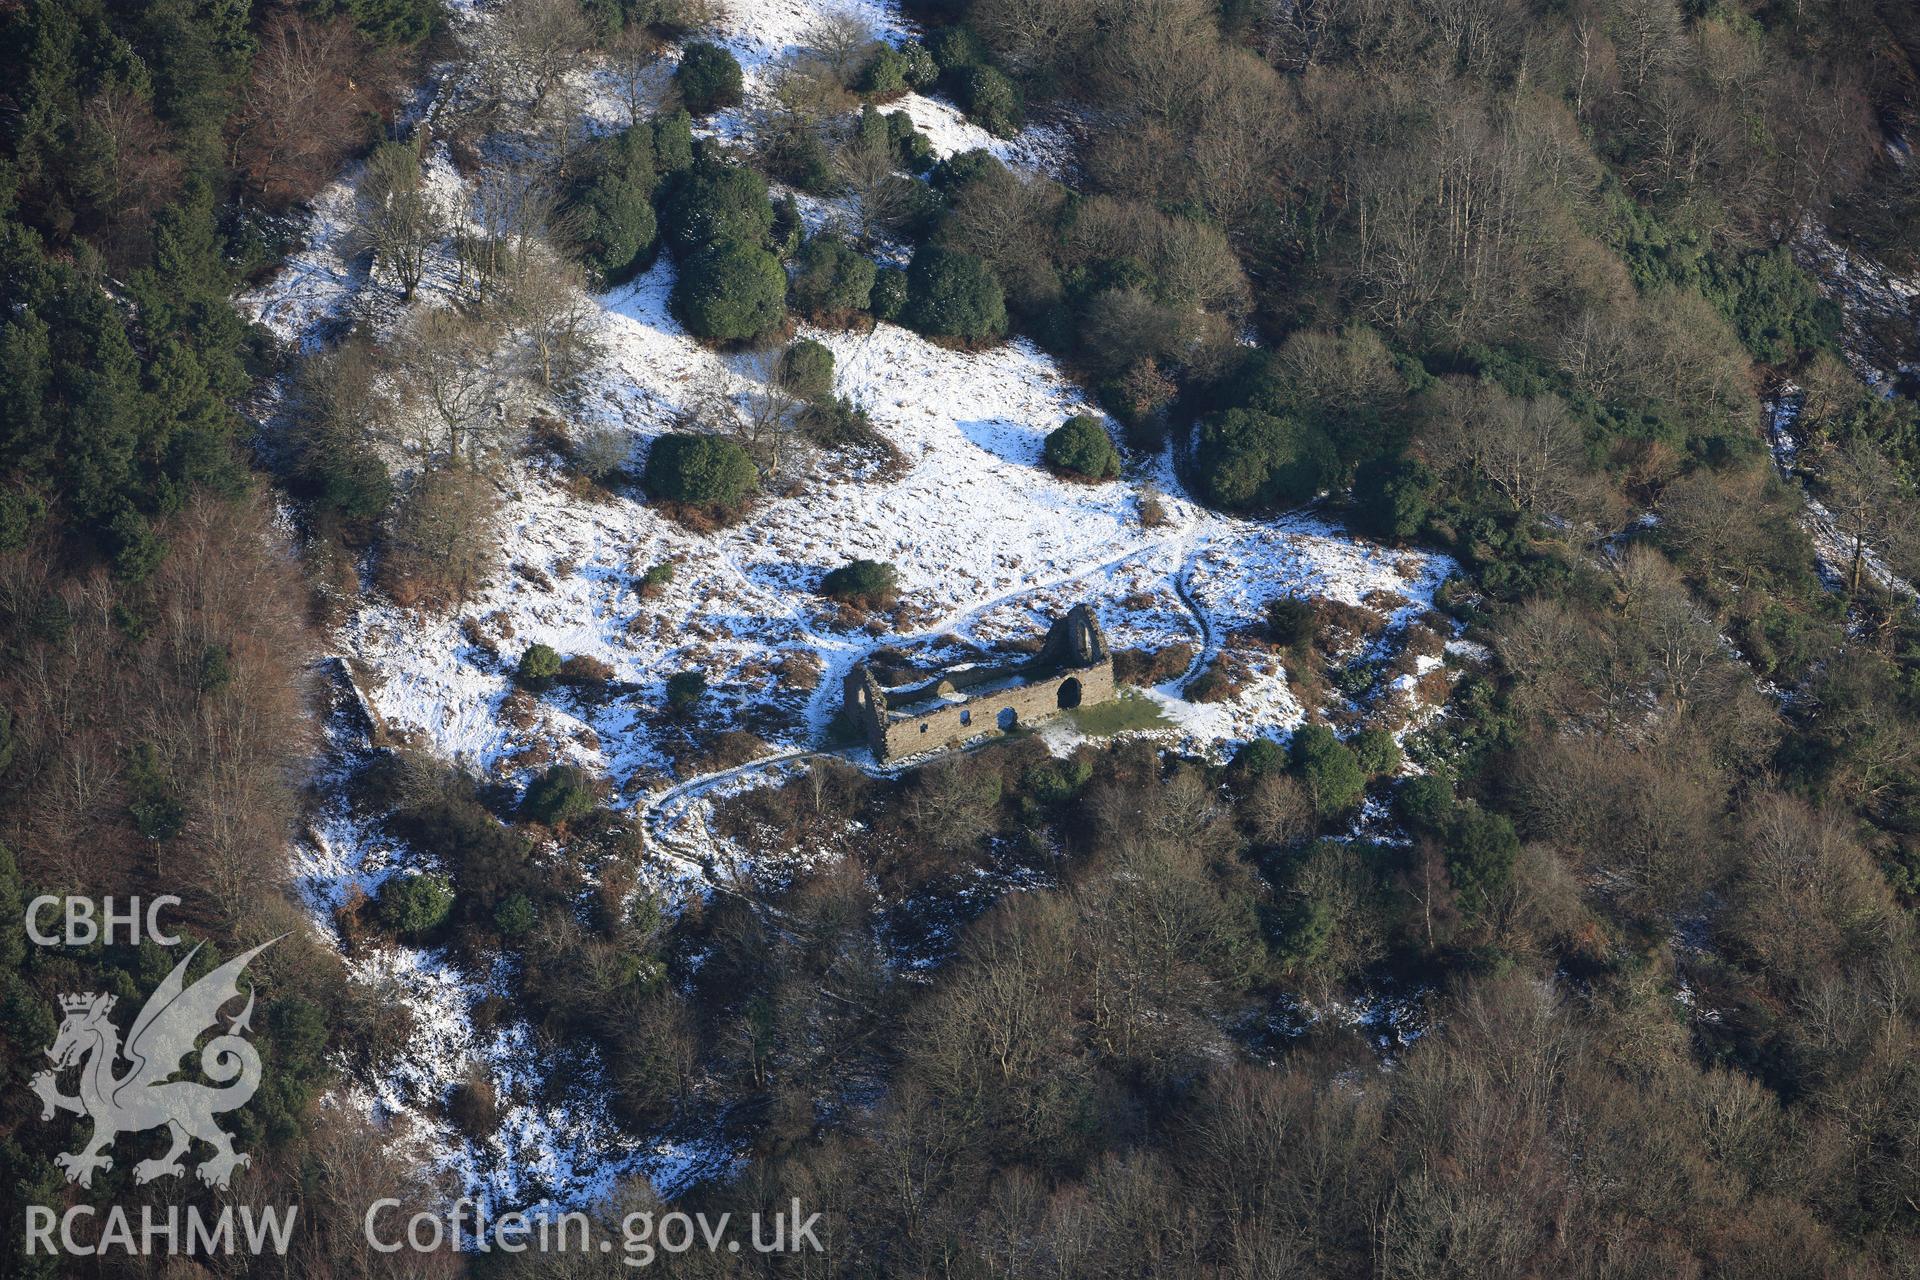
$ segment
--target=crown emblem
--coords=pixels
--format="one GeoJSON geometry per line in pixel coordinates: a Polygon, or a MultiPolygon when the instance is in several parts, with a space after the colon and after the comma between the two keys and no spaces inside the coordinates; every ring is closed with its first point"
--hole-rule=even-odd
{"type": "Polygon", "coordinates": [[[97,1006],[100,1013],[104,1014],[110,1012],[117,1000],[116,996],[87,993],[64,995],[60,997],[60,1003],[63,1010],[68,1013],[83,1013],[92,1010],[97,1006]]]}

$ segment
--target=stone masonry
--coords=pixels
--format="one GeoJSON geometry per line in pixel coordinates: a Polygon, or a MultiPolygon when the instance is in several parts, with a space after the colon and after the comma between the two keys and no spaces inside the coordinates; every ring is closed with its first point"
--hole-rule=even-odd
{"type": "Polygon", "coordinates": [[[885,761],[927,752],[984,735],[1005,733],[1022,724],[1030,724],[1075,707],[1108,701],[1115,693],[1112,658],[1093,612],[1083,603],[1052,623],[1041,651],[1031,658],[1004,664],[956,668],[916,687],[889,690],[882,686],[864,661],[847,674],[842,687],[846,714],[861,729],[878,760],[885,761]]]}

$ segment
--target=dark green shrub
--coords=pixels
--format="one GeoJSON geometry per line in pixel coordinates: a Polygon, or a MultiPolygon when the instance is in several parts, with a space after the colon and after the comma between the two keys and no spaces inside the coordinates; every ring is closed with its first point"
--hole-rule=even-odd
{"type": "Polygon", "coordinates": [[[1376,537],[1398,541],[1412,538],[1426,525],[1438,479],[1426,465],[1416,460],[1382,456],[1361,465],[1357,470],[1354,481],[1352,510],[1355,526],[1376,537]]]}
{"type": "Polygon", "coordinates": [[[969,118],[996,136],[1011,137],[1018,134],[1024,122],[1024,106],[1018,89],[1010,79],[994,67],[972,66],[958,72],[955,79],[957,101],[969,118]]]}
{"type": "Polygon", "coordinates": [[[1251,349],[1221,389],[1221,406],[1251,409],[1295,421],[1326,436],[1344,462],[1371,461],[1395,450],[1405,437],[1407,422],[1405,407],[1410,381],[1426,377],[1415,361],[1403,366],[1382,338],[1366,326],[1354,325],[1338,330],[1302,329],[1289,336],[1278,353],[1251,349]]]}
{"type": "Polygon", "coordinates": [[[884,197],[889,207],[885,220],[886,228],[901,240],[916,243],[927,239],[937,228],[946,211],[946,202],[923,180],[895,174],[887,180],[884,197]]]}
{"type": "Polygon", "coordinates": [[[308,496],[349,520],[372,520],[382,515],[393,502],[394,484],[390,471],[380,456],[330,432],[317,431],[301,437],[292,485],[297,493],[308,496]]]}
{"type": "Polygon", "coordinates": [[[523,652],[516,674],[520,683],[530,688],[539,689],[547,687],[557,678],[563,665],[561,655],[553,648],[543,643],[533,643],[523,652]]]}
{"type": "Polygon", "coordinates": [[[1452,786],[1443,778],[1430,773],[1405,780],[1394,792],[1392,806],[1395,818],[1411,835],[1437,836],[1452,823],[1455,811],[1455,801],[1452,786]]]}
{"type": "Polygon", "coordinates": [[[896,145],[903,166],[909,173],[922,174],[930,170],[937,159],[931,141],[924,133],[914,130],[902,137],[896,145]]]}
{"type": "Polygon", "coordinates": [[[829,319],[867,310],[873,293],[878,268],[871,259],[840,237],[822,234],[807,240],[798,254],[795,275],[790,287],[790,300],[795,308],[811,318],[829,319]]]}
{"type": "Polygon", "coordinates": [[[1331,904],[1319,897],[1301,897],[1290,902],[1276,915],[1273,942],[1275,957],[1284,968],[1295,971],[1311,967],[1325,952],[1332,940],[1338,921],[1337,913],[1331,904]]]}
{"type": "Polygon", "coordinates": [[[1481,912],[1511,884],[1513,866],[1519,850],[1519,842],[1512,822],[1505,816],[1470,803],[1457,810],[1447,837],[1447,860],[1449,875],[1465,909],[1470,912],[1481,912]]]}
{"type": "Polygon", "coordinates": [[[670,299],[675,313],[693,336],[720,343],[749,340],[777,329],[785,322],[786,274],[776,256],[762,249],[736,242],[719,242],[693,255],[684,266],[670,299]]]}
{"type": "Polygon", "coordinates": [[[916,128],[910,116],[902,111],[879,113],[869,104],[863,108],[858,124],[859,140],[864,145],[891,153],[900,164],[910,172],[918,174],[930,170],[935,162],[930,140],[916,128]]]}
{"type": "Polygon", "coordinates": [[[843,184],[834,170],[832,153],[825,138],[814,128],[800,127],[777,135],[769,140],[765,154],[768,170],[772,175],[805,192],[825,196],[835,194],[843,184]]]}
{"type": "Polygon", "coordinates": [[[784,389],[808,401],[823,400],[830,396],[833,388],[835,364],[833,353],[823,343],[810,339],[803,339],[789,346],[782,355],[777,368],[778,381],[784,389]]]}
{"type": "Polygon", "coordinates": [[[556,764],[548,768],[529,786],[522,803],[522,811],[533,820],[549,826],[560,826],[586,815],[593,810],[595,803],[593,780],[586,771],[573,765],[556,764]]]}
{"type": "Polygon", "coordinates": [[[928,50],[939,72],[952,72],[984,63],[988,56],[984,44],[970,28],[960,25],[948,25],[932,32],[928,40],[928,50]]]}
{"type": "Polygon", "coordinates": [[[226,687],[232,680],[231,652],[226,645],[210,644],[203,648],[196,675],[195,686],[202,693],[216,692],[226,687]]]}
{"type": "Polygon", "coordinates": [[[1290,746],[1290,764],[1307,788],[1316,812],[1324,821],[1350,810],[1363,796],[1366,778],[1354,754],[1327,726],[1305,725],[1295,731],[1290,746]]]}
{"type": "Polygon", "coordinates": [[[1092,778],[1094,761],[1083,753],[1077,753],[1067,760],[1049,759],[1026,770],[1021,781],[1028,798],[1043,808],[1054,808],[1073,798],[1092,778]]]}
{"type": "Polygon", "coordinates": [[[704,158],[670,186],[661,208],[664,234],[676,255],[685,256],[717,242],[727,241],[750,246],[762,245],[773,228],[775,214],[765,178],[750,168],[704,158]]]}
{"type": "Polygon", "coordinates": [[[873,425],[870,416],[864,408],[845,398],[828,396],[810,404],[801,418],[802,428],[808,439],[825,449],[837,452],[862,452],[870,456],[890,456],[892,447],[873,425]]]}
{"type": "Polygon", "coordinates": [[[140,834],[150,841],[161,842],[172,839],[184,829],[187,813],[174,772],[151,744],[142,743],[133,748],[127,771],[128,812],[140,834]]]}
{"type": "MultiPolygon", "coordinates": [[[[16,999],[16,990],[11,984],[22,980],[22,968],[28,954],[28,940],[24,929],[16,932],[10,929],[0,936],[0,965],[7,976],[0,980],[0,988],[7,996],[6,1005],[0,1005],[0,1025],[12,1044],[32,1041],[19,1035],[25,1023],[34,1022],[36,1031],[44,1031],[44,1040],[50,1042],[55,1032],[49,1015],[38,1007],[39,1002],[28,999],[16,999]]],[[[0,914],[9,920],[24,919],[27,896],[15,857],[5,844],[0,844],[0,914]]]]}
{"type": "Polygon", "coordinates": [[[644,599],[659,595],[675,577],[676,567],[674,561],[663,561],[648,568],[637,583],[638,594],[644,599]]]}
{"type": "Polygon", "coordinates": [[[918,40],[908,40],[900,46],[899,52],[903,60],[907,84],[913,89],[924,90],[933,86],[941,74],[941,68],[926,44],[918,40]]]}
{"type": "Polygon", "coordinates": [[[917,250],[907,271],[908,298],[901,314],[904,323],[924,334],[976,342],[1000,337],[1006,332],[1007,318],[1003,288],[984,261],[973,255],[929,244],[917,250]]]}
{"type": "Polygon", "coordinates": [[[1055,470],[1090,480],[1109,480],[1119,475],[1122,461],[1106,430],[1098,420],[1086,415],[1075,415],[1048,435],[1044,444],[1044,459],[1055,470]]]}
{"type": "Polygon", "coordinates": [[[530,860],[531,844],[526,835],[502,824],[465,786],[470,781],[450,773],[441,779],[446,785],[416,789],[404,785],[411,770],[400,760],[388,759],[385,768],[375,767],[367,781],[373,787],[400,788],[389,793],[393,807],[387,825],[393,836],[434,857],[451,870],[458,898],[469,914],[485,912],[504,897],[516,891],[534,892],[541,875],[530,860]]]}
{"type": "Polygon", "coordinates": [[[866,607],[880,607],[891,601],[897,593],[897,572],[891,563],[860,559],[856,559],[828,573],[822,580],[821,592],[830,598],[866,607]]]}
{"type": "Polygon", "coordinates": [[[384,514],[393,501],[394,485],[389,469],[379,456],[369,451],[359,451],[335,459],[322,478],[323,501],[348,519],[375,519],[384,514]]]}
{"type": "Polygon", "coordinates": [[[414,875],[398,874],[384,881],[378,893],[377,908],[380,920],[388,928],[399,935],[419,935],[436,928],[445,922],[453,909],[455,898],[452,886],[446,877],[436,872],[414,875]]]}
{"type": "Polygon", "coordinates": [[[643,477],[643,485],[655,499],[723,509],[738,507],[758,485],[758,473],[747,452],[735,441],[717,436],[671,432],[658,438],[649,453],[643,477]]]}
{"type": "Polygon", "coordinates": [[[691,168],[694,162],[694,154],[691,116],[683,109],[660,116],[653,122],[654,142],[654,163],[658,172],[664,174],[682,172],[691,168]]]}
{"type": "Polygon", "coordinates": [[[938,191],[951,195],[977,180],[1003,178],[1007,175],[1006,166],[991,153],[983,149],[976,148],[953,154],[934,165],[929,176],[930,184],[938,191]]]}
{"type": "Polygon", "coordinates": [[[877,270],[870,294],[869,309],[877,319],[891,322],[899,319],[906,307],[909,291],[907,273],[899,268],[888,267],[877,270]]]}
{"type": "Polygon", "coordinates": [[[805,227],[795,197],[790,194],[784,194],[774,202],[775,219],[768,235],[768,247],[784,262],[792,258],[798,251],[805,233],[805,227]]]}
{"type": "Polygon", "coordinates": [[[1299,597],[1285,596],[1270,601],[1266,609],[1266,617],[1269,634],[1275,643],[1297,652],[1306,650],[1313,640],[1314,610],[1310,602],[1299,597]]]}
{"type": "Polygon", "coordinates": [[[862,73],[858,83],[858,91],[867,97],[885,101],[902,96],[908,91],[908,62],[901,52],[889,46],[882,45],[862,73]]]}
{"type": "Polygon", "coordinates": [[[1211,501],[1224,508],[1243,509],[1304,502],[1314,497],[1329,480],[1338,464],[1324,435],[1289,420],[1254,410],[1232,409],[1202,419],[1196,463],[1204,490],[1211,501]]]}
{"type": "Polygon", "coordinates": [[[134,584],[142,582],[158,568],[166,553],[166,542],[141,513],[129,508],[120,511],[109,520],[106,540],[111,549],[114,573],[123,583],[134,584]]]}
{"type": "Polygon", "coordinates": [[[1371,779],[1396,773],[1403,760],[1401,749],[1391,734],[1381,728],[1366,728],[1352,735],[1348,744],[1363,772],[1371,779]]]}
{"type": "Polygon", "coordinates": [[[743,100],[744,80],[741,66],[729,51],[711,42],[695,41],[687,45],[675,74],[675,82],[688,111],[697,117],[717,110],[738,105],[743,100]]]}
{"type": "Polygon", "coordinates": [[[45,499],[31,492],[16,491],[8,493],[0,493],[0,551],[14,550],[25,545],[32,531],[46,517],[47,509],[45,499]]]}
{"type": "Polygon", "coordinates": [[[319,9],[324,14],[343,12],[350,16],[356,29],[376,45],[389,47],[415,45],[446,23],[448,14],[443,0],[339,0],[333,6],[319,9]]]}
{"type": "Polygon", "coordinates": [[[1791,250],[1783,245],[1769,251],[1747,254],[1730,267],[1723,267],[1717,255],[1708,257],[1703,290],[1732,324],[1744,346],[1763,364],[1785,364],[1837,346],[1841,317],[1839,304],[1822,295],[1815,281],[1795,262],[1791,250]]]}
{"type": "Polygon", "coordinates": [[[593,170],[575,195],[571,213],[579,238],[583,258],[603,286],[611,286],[627,280],[646,266],[653,253],[657,227],[652,198],[655,185],[653,132],[643,125],[631,127],[606,140],[596,150],[593,170]]]}
{"type": "Polygon", "coordinates": [[[523,937],[532,932],[540,920],[537,905],[524,893],[515,893],[504,899],[496,907],[493,914],[494,927],[503,938],[512,939],[523,937]]]}
{"type": "Polygon", "coordinates": [[[669,711],[677,715],[688,713],[704,694],[708,686],[704,673],[698,670],[688,670],[675,673],[667,678],[665,685],[666,703],[669,711]]]}
{"type": "Polygon", "coordinates": [[[1280,744],[1269,738],[1257,737],[1248,741],[1236,755],[1233,762],[1234,767],[1251,776],[1257,777],[1282,770],[1287,764],[1287,754],[1280,744]]]}

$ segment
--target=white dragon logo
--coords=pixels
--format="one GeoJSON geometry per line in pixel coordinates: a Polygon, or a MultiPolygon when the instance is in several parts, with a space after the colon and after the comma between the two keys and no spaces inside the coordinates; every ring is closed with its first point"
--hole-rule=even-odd
{"type": "Polygon", "coordinates": [[[65,1110],[92,1118],[93,1134],[82,1150],[55,1156],[68,1181],[91,1187],[94,1171],[113,1167],[108,1150],[118,1135],[167,1126],[173,1145],[163,1157],[140,1161],[133,1170],[138,1184],[185,1173],[180,1158],[195,1137],[215,1148],[215,1154],[196,1168],[197,1177],[209,1185],[227,1189],[234,1168],[250,1164],[250,1156],[234,1152],[230,1137],[214,1123],[214,1115],[241,1107],[253,1096],[261,1081],[261,1058],[241,1034],[249,1031],[255,997],[250,986],[245,1008],[231,1019],[227,1033],[212,1038],[200,1051],[200,1070],[220,1088],[189,1080],[169,1081],[202,1033],[216,1026],[222,1006],[240,995],[236,979],[248,963],[278,937],[225,963],[187,987],[183,978],[198,945],[170,972],[141,1009],[122,1048],[118,1029],[108,1020],[117,998],[100,992],[61,997],[64,1020],[48,1053],[56,1067],[36,1074],[30,1085],[43,1101],[43,1120],[65,1110]],[[77,1096],[58,1092],[56,1073],[80,1063],[77,1096]],[[114,1074],[122,1056],[130,1065],[124,1074],[114,1074]]]}

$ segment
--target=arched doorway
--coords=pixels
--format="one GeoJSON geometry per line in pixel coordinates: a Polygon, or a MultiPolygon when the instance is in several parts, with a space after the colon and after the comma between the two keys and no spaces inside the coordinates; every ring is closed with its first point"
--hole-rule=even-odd
{"type": "Polygon", "coordinates": [[[1057,691],[1057,705],[1063,709],[1071,709],[1080,706],[1082,698],[1082,686],[1079,678],[1069,678],[1061,683],[1057,691]]]}
{"type": "Polygon", "coordinates": [[[1003,708],[998,714],[997,721],[999,729],[1004,732],[1012,730],[1017,722],[1017,713],[1012,707],[1003,708]]]}

